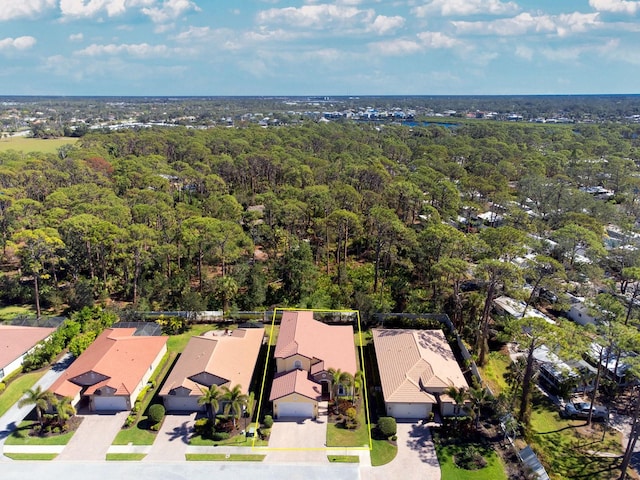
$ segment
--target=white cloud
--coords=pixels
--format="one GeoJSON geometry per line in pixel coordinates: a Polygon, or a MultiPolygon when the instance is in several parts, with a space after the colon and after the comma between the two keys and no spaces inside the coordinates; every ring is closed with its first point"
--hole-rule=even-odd
{"type": "Polygon", "coordinates": [[[422,32],[416,35],[417,40],[405,38],[400,38],[382,42],[375,42],[369,45],[376,53],[387,56],[405,56],[432,49],[452,48],[461,44],[461,42],[440,32],[422,32]]]}
{"type": "Polygon", "coordinates": [[[487,14],[496,15],[514,14],[520,10],[519,6],[514,2],[502,2],[499,0],[432,0],[429,3],[413,8],[412,13],[418,17],[424,17],[431,13],[438,13],[444,16],[467,15],[487,14]]]}
{"type": "Polygon", "coordinates": [[[24,17],[32,17],[44,12],[45,11],[54,8],[56,4],[56,0],[3,0],[0,9],[0,21],[4,21],[24,17]]]}
{"type": "Polygon", "coordinates": [[[625,13],[632,15],[640,11],[640,1],[618,0],[589,0],[589,5],[598,11],[602,12],[625,13]]]}
{"type": "Polygon", "coordinates": [[[154,6],[156,0],[60,0],[60,9],[63,16],[76,17],[92,17],[100,14],[106,12],[109,17],[113,17],[123,14],[130,8],[154,6]]]}
{"type": "Polygon", "coordinates": [[[108,45],[93,44],[81,50],[75,52],[76,55],[93,57],[97,56],[127,54],[131,56],[142,58],[159,57],[164,57],[170,54],[171,50],[165,45],[150,45],[146,43],[140,44],[106,44],[108,45]]]}
{"type": "Polygon", "coordinates": [[[349,6],[323,4],[319,5],[306,5],[298,8],[294,7],[289,7],[278,9],[275,8],[259,12],[257,17],[259,23],[284,23],[301,28],[321,28],[331,24],[342,24],[352,26],[354,21],[370,21],[374,16],[373,10],[363,10],[349,6]]]}
{"type": "Polygon", "coordinates": [[[84,38],[84,37],[83,33],[78,33],[76,34],[70,34],[68,38],[69,38],[70,41],[75,42],[79,42],[83,40],[84,38]]]}
{"type": "MultiPolygon", "coordinates": [[[[561,62],[578,62],[581,56],[593,54],[610,59],[615,58],[619,60],[623,58],[618,56],[619,52],[626,50],[619,48],[620,44],[619,39],[610,39],[604,43],[576,45],[575,46],[555,48],[555,49],[550,48],[542,49],[541,53],[546,59],[561,62]]],[[[623,54],[623,57],[627,55],[623,54]]]]}
{"type": "Polygon", "coordinates": [[[15,38],[5,38],[0,41],[0,51],[17,50],[26,50],[34,46],[37,41],[34,37],[30,36],[23,36],[15,38]]]}
{"type": "Polygon", "coordinates": [[[187,12],[192,10],[195,11],[200,11],[199,7],[191,0],[165,0],[161,7],[156,6],[148,8],[143,8],[142,11],[145,15],[149,16],[154,23],[165,23],[175,19],[187,12]]]}
{"type": "Polygon", "coordinates": [[[395,16],[391,17],[388,16],[378,15],[373,22],[369,27],[369,30],[381,35],[391,32],[400,28],[404,25],[405,21],[403,17],[399,16],[395,16]]]}
{"type": "Polygon", "coordinates": [[[517,45],[515,51],[515,55],[520,58],[527,60],[532,60],[534,51],[533,50],[533,49],[527,46],[523,45],[517,45]]]}
{"type": "Polygon", "coordinates": [[[582,13],[576,12],[568,14],[552,15],[535,15],[525,12],[514,17],[494,20],[473,22],[467,21],[456,21],[452,22],[459,33],[478,34],[490,34],[504,36],[510,36],[523,35],[531,32],[536,33],[555,34],[559,36],[565,36],[571,33],[583,32],[600,24],[598,13],[582,13]]]}
{"type": "Polygon", "coordinates": [[[447,48],[451,48],[455,46],[460,44],[459,40],[452,37],[446,35],[441,32],[422,32],[417,35],[423,45],[428,48],[432,49],[447,48]]]}

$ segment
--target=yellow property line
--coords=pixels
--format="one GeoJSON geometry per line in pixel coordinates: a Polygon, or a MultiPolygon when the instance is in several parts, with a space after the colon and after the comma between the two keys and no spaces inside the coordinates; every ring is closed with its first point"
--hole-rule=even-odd
{"type": "MultiPolygon", "coordinates": [[[[366,425],[368,435],[368,449],[372,450],[371,420],[370,422],[368,394],[366,376],[366,372],[364,368],[364,360],[363,343],[360,314],[359,310],[341,309],[312,309],[290,308],[274,308],[273,313],[267,353],[267,360],[264,368],[258,408],[258,416],[260,413],[264,396],[267,372],[271,350],[275,324],[276,317],[278,311],[310,311],[320,313],[355,313],[357,321],[359,344],[360,364],[363,380],[362,390],[364,398],[364,402],[366,425]]],[[[336,447],[314,448],[298,448],[294,447],[288,448],[275,448],[271,450],[321,450],[336,449],[340,450],[347,449],[358,449],[367,448],[367,447],[336,447]]],[[[256,447],[255,443],[257,439],[254,435],[251,446],[252,450],[257,448],[262,449],[269,449],[269,447],[256,447]]]]}

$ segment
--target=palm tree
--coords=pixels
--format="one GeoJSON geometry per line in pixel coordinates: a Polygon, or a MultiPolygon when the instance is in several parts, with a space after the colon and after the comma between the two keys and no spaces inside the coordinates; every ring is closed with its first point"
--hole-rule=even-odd
{"type": "Polygon", "coordinates": [[[242,415],[244,408],[246,408],[249,398],[247,395],[242,393],[242,388],[240,385],[236,385],[231,389],[225,386],[223,387],[224,393],[222,398],[225,403],[224,411],[227,416],[231,411],[232,415],[234,430],[236,427],[236,419],[242,415]]]}
{"type": "Polygon", "coordinates": [[[223,396],[223,392],[219,389],[217,385],[214,384],[208,389],[201,388],[202,393],[203,395],[198,398],[198,405],[205,405],[208,415],[210,419],[214,419],[217,412],[219,410],[220,402],[223,396]]]}
{"type": "Polygon", "coordinates": [[[332,378],[332,397],[335,401],[337,398],[340,386],[345,386],[352,385],[354,382],[353,377],[350,373],[341,371],[340,369],[336,369],[330,368],[328,371],[332,378]]]}
{"type": "Polygon", "coordinates": [[[55,401],[55,397],[53,393],[49,391],[43,391],[40,385],[35,387],[35,388],[27,390],[24,397],[18,402],[18,407],[22,407],[26,405],[34,405],[36,412],[38,422],[41,428],[43,427],[43,412],[55,401]]]}
{"type": "Polygon", "coordinates": [[[365,381],[364,376],[364,372],[361,370],[357,370],[353,378],[353,390],[352,394],[353,394],[352,398],[354,403],[356,398],[360,393],[365,381]]]}
{"type": "Polygon", "coordinates": [[[462,409],[464,407],[465,403],[469,398],[469,392],[467,387],[456,387],[452,385],[445,390],[445,394],[452,398],[456,405],[462,409]]]}
{"type": "Polygon", "coordinates": [[[475,425],[476,431],[479,427],[479,424],[481,412],[481,409],[486,405],[492,400],[492,396],[487,388],[485,388],[482,384],[478,384],[474,379],[474,385],[468,392],[468,398],[471,403],[471,407],[473,414],[475,417],[475,425]]]}
{"type": "Polygon", "coordinates": [[[76,410],[72,404],[72,398],[64,396],[60,399],[55,401],[54,406],[58,420],[60,426],[64,429],[68,420],[74,415],[76,414],[76,410]]]}

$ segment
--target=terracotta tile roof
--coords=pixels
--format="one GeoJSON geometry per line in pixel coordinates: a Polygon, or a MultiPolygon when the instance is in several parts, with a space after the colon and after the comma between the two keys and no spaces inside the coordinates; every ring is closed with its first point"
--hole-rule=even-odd
{"type": "Polygon", "coordinates": [[[294,370],[281,374],[275,377],[273,381],[269,400],[274,401],[282,398],[288,395],[295,393],[299,394],[312,400],[319,401],[322,399],[321,386],[308,378],[308,372],[301,370],[294,370]]]}
{"type": "Polygon", "coordinates": [[[407,330],[373,329],[373,337],[384,397],[386,402],[435,402],[435,398],[428,392],[437,393],[450,386],[463,387],[468,385],[442,330],[407,330]]]}
{"type": "Polygon", "coordinates": [[[316,359],[324,362],[324,366],[327,370],[331,368],[355,374],[357,370],[356,355],[353,329],[351,325],[330,325],[314,320],[312,311],[284,311],[282,318],[278,338],[274,352],[275,358],[287,358],[294,355],[299,354],[310,359],[316,359]]]}
{"type": "Polygon", "coordinates": [[[55,328],[33,327],[6,325],[0,325],[0,368],[4,368],[27,352],[39,342],[43,340],[56,330],[55,328]]]}
{"type": "Polygon", "coordinates": [[[191,338],[161,389],[160,395],[170,395],[174,390],[181,387],[190,391],[190,396],[202,396],[202,388],[206,389],[214,383],[219,386],[225,385],[231,388],[236,385],[241,385],[243,392],[247,394],[264,335],[264,328],[240,328],[232,331],[229,335],[206,335],[191,338]]]}
{"type": "Polygon", "coordinates": [[[73,398],[86,387],[84,394],[90,395],[100,388],[106,387],[114,389],[117,395],[127,395],[134,391],[153,362],[166,344],[168,336],[133,336],[136,328],[117,328],[115,329],[106,329],[96,339],[70,366],[54,383],[49,390],[60,396],[68,396],[73,398]]]}

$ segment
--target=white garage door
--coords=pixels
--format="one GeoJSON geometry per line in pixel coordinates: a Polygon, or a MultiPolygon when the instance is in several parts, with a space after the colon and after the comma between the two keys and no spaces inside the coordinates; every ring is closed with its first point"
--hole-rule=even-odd
{"type": "Polygon", "coordinates": [[[119,411],[128,410],[126,399],[126,397],[122,396],[93,396],[93,406],[95,411],[119,411]]]}
{"type": "Polygon", "coordinates": [[[278,418],[287,417],[301,417],[308,418],[313,417],[313,403],[286,402],[279,402],[278,405],[278,418]]]}
{"type": "Polygon", "coordinates": [[[398,419],[422,419],[426,418],[431,410],[431,404],[393,403],[387,405],[387,411],[388,415],[398,419]]]}
{"type": "Polygon", "coordinates": [[[187,411],[191,412],[198,411],[204,411],[204,406],[198,405],[198,398],[190,397],[164,396],[163,400],[166,411],[187,411]]]}

